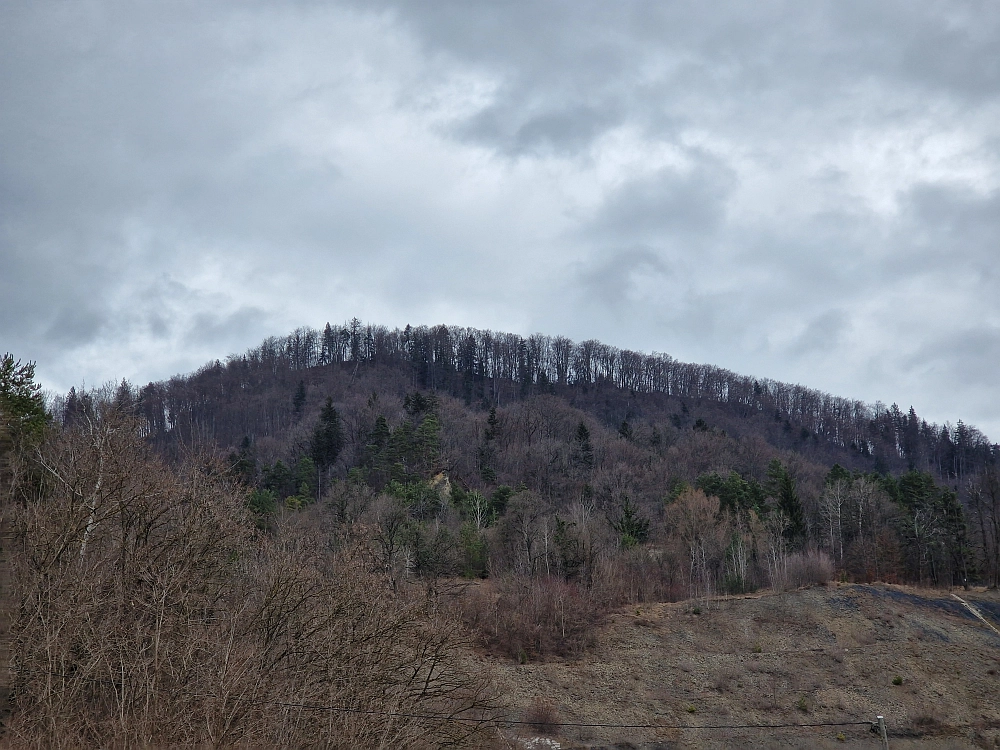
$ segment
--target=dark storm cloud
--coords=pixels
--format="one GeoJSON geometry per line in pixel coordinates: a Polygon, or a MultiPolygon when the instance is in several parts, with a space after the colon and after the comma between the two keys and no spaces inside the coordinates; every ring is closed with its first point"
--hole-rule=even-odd
{"type": "Polygon", "coordinates": [[[847,396],[911,404],[929,418],[974,421],[994,436],[1000,434],[992,372],[1000,307],[997,255],[1000,213],[1000,11],[990,2],[648,3],[549,2],[129,3],[95,0],[89,3],[5,3],[0,10],[0,347],[37,360],[47,385],[164,377],[252,345],[265,335],[355,315],[389,324],[446,322],[590,338],[809,384],[847,396]]]}

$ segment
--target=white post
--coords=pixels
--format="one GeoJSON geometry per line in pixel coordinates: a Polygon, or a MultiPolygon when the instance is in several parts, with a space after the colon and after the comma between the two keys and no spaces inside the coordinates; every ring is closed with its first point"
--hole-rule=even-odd
{"type": "Polygon", "coordinates": [[[884,716],[880,715],[877,718],[877,724],[883,750],[888,750],[888,743],[887,734],[884,716]]]}

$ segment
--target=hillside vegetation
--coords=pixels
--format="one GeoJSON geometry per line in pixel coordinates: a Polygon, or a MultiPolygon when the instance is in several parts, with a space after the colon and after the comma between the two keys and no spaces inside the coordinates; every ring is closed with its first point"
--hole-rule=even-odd
{"type": "MultiPolygon", "coordinates": [[[[698,547],[700,560],[661,564],[654,598],[774,584],[776,562],[792,553],[825,555],[836,569],[857,580],[883,579],[943,585],[981,582],[995,587],[1000,573],[1000,486],[996,470],[997,448],[972,426],[930,426],[914,410],[863,404],[804,388],[587,342],[441,326],[391,330],[354,321],[340,327],[304,328],[193,374],[135,389],[125,383],[113,397],[144,417],[151,441],[167,456],[184,446],[205,445],[226,451],[234,468],[256,492],[259,510],[304,506],[318,499],[336,505],[344,523],[371,509],[370,496],[393,499],[412,530],[447,529],[456,555],[433,561],[418,553],[406,569],[494,576],[508,572],[592,581],[599,566],[639,545],[659,561],[698,547]]],[[[84,400],[72,392],[61,410],[69,423],[84,400]]]]}
{"type": "Polygon", "coordinates": [[[170,381],[70,393],[43,409],[29,368],[9,360],[3,427],[5,520],[20,552],[10,556],[14,701],[8,735],[35,747],[92,744],[329,744],[333,747],[487,745],[497,740],[506,665],[593,658],[614,613],[695,600],[707,612],[718,597],[788,590],[830,580],[995,587],[1000,569],[1000,491],[995,446],[971,426],[930,426],[910,410],[865,405],[802,388],[587,342],[442,327],[393,330],[353,322],[319,331],[306,328],[170,381]],[[482,669],[485,653],[497,659],[495,669],[482,669]]]}

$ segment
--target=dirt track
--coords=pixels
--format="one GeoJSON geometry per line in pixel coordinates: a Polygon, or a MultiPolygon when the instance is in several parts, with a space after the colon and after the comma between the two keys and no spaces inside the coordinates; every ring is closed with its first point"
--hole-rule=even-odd
{"type": "MultiPolygon", "coordinates": [[[[522,665],[496,662],[503,691],[517,714],[540,699],[552,701],[559,721],[598,724],[654,724],[676,726],[791,724],[872,721],[878,713],[885,716],[892,748],[1000,747],[1000,637],[948,593],[885,585],[831,585],[790,592],[702,602],[648,605],[613,615],[601,635],[598,648],[579,661],[522,665]]],[[[563,748],[771,747],[775,748],[880,747],[867,726],[827,726],[810,728],[754,729],[631,729],[562,727],[555,738],[563,748]]],[[[1000,595],[981,592],[957,592],[995,626],[1000,626],[1000,595]]]]}

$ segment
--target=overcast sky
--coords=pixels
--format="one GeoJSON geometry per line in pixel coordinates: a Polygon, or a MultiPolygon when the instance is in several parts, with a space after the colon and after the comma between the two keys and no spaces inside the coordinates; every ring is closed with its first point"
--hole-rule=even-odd
{"type": "Polygon", "coordinates": [[[125,377],[140,384],[187,371],[299,326],[358,318],[388,325],[445,323],[589,339],[803,384],[848,397],[894,402],[938,422],[964,420],[1000,440],[1000,6],[994,1],[670,2],[301,2],[58,2],[5,0],[0,6],[0,349],[37,362],[40,381],[56,391],[125,377]]]}

